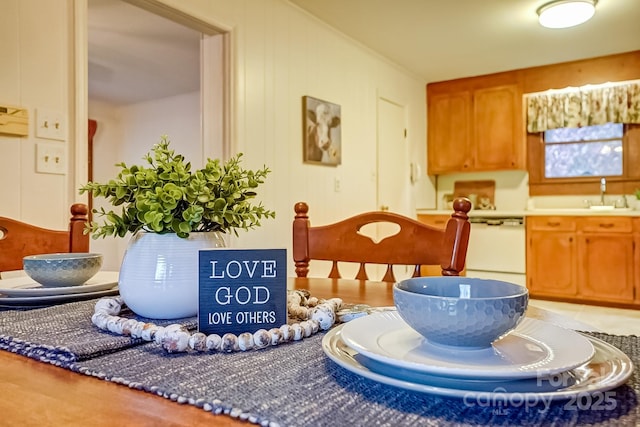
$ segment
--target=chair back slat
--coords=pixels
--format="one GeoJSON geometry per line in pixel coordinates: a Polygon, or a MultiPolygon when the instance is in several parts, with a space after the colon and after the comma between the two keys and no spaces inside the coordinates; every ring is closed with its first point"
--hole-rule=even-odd
{"type": "Polygon", "coordinates": [[[309,206],[301,201],[294,206],[295,216],[293,223],[293,254],[297,277],[307,277],[309,270],[309,260],[333,261],[329,278],[340,278],[338,262],[359,263],[359,268],[356,279],[367,280],[366,264],[380,264],[388,266],[382,281],[394,282],[393,265],[407,265],[414,266],[414,277],[420,276],[420,267],[426,265],[441,265],[442,275],[458,275],[464,268],[470,230],[467,214],[471,208],[470,200],[460,197],[453,202],[454,211],[444,229],[433,227],[395,213],[378,211],[363,213],[329,225],[311,226],[308,214],[309,206]],[[376,241],[360,232],[366,225],[388,223],[395,224],[400,231],[376,241]]]}

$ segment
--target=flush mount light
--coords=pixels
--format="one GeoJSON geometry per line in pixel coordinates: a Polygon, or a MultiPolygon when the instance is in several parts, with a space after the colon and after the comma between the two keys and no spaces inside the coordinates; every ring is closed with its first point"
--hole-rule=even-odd
{"type": "Polygon", "coordinates": [[[598,0],[556,0],[545,4],[538,9],[539,21],[542,26],[549,28],[567,28],[581,24],[589,20],[595,14],[595,6],[598,0]]]}

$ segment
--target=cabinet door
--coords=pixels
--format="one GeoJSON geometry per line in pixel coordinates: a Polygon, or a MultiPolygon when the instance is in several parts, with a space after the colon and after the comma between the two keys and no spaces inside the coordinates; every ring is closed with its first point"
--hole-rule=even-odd
{"type": "Polygon", "coordinates": [[[451,217],[451,215],[429,214],[418,214],[417,217],[419,222],[430,226],[444,229],[448,221],[451,217]]]}
{"type": "Polygon", "coordinates": [[[520,91],[517,85],[507,85],[478,90],[474,91],[473,104],[473,113],[474,135],[473,142],[475,162],[474,169],[479,170],[524,169],[525,137],[522,124],[522,104],[520,91]]]}
{"type": "Polygon", "coordinates": [[[634,299],[634,284],[633,269],[634,261],[633,234],[599,233],[586,233],[579,237],[579,293],[581,297],[603,301],[632,303],[634,299]]]}
{"type": "Polygon", "coordinates": [[[640,218],[634,218],[632,222],[634,241],[633,247],[634,255],[633,271],[634,279],[634,298],[636,304],[640,304],[640,218]]]}
{"type": "Polygon", "coordinates": [[[428,173],[432,175],[449,172],[459,172],[467,170],[471,167],[470,147],[471,131],[471,93],[467,91],[449,94],[442,94],[430,96],[428,100],[428,138],[427,142],[428,162],[428,173]]]}
{"type": "Polygon", "coordinates": [[[567,297],[575,297],[577,293],[577,286],[575,278],[576,254],[576,244],[575,233],[563,231],[531,231],[528,236],[527,267],[527,285],[532,295],[567,297]]]}

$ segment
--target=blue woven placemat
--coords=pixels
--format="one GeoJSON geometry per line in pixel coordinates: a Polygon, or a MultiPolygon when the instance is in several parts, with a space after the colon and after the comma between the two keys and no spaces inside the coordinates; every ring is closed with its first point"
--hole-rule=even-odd
{"type": "MultiPolygon", "coordinates": [[[[167,354],[155,344],[136,347],[77,363],[74,367],[78,371],[161,395],[176,401],[194,404],[216,413],[225,413],[265,425],[298,426],[465,426],[508,425],[544,426],[587,425],[636,426],[640,417],[636,396],[638,381],[634,378],[626,385],[615,389],[615,407],[611,410],[575,410],[568,401],[555,403],[547,407],[541,404],[535,407],[515,406],[481,406],[484,402],[465,403],[462,399],[446,398],[403,390],[372,381],[354,374],[340,367],[327,358],[321,348],[322,334],[301,341],[255,352],[227,354],[167,354]]],[[[601,334],[594,334],[633,355],[637,367],[638,337],[618,337],[601,334]]],[[[585,402],[573,403],[574,408],[585,407],[585,402]]]]}
{"type": "MultiPolygon", "coordinates": [[[[302,341],[245,353],[219,354],[186,353],[168,354],[154,343],[133,342],[95,329],[89,321],[94,302],[80,302],[61,306],[22,312],[0,312],[0,348],[34,357],[23,350],[49,349],[35,358],[60,365],[72,370],[156,394],[183,404],[192,404],[214,413],[223,413],[266,426],[333,426],[342,425],[365,426],[466,426],[495,425],[560,426],[571,425],[636,426],[640,420],[640,411],[636,398],[640,385],[637,368],[627,384],[615,390],[615,408],[596,410],[582,402],[567,408],[567,402],[558,402],[548,406],[527,407],[523,405],[494,406],[470,405],[459,399],[446,398],[403,390],[366,379],[341,368],[326,357],[321,347],[322,333],[302,341]]],[[[613,344],[631,357],[636,367],[640,365],[640,339],[635,336],[619,336],[592,333],[592,335],[613,344]]]]}
{"type": "MultiPolygon", "coordinates": [[[[31,310],[10,310],[0,311],[0,349],[6,350],[65,367],[75,361],[82,360],[141,344],[141,340],[128,337],[102,333],[90,322],[97,299],[31,310]]],[[[181,323],[191,330],[197,328],[197,318],[190,318],[159,322],[134,315],[130,310],[124,309],[121,315],[144,321],[151,321],[157,324],[181,323]]]]}

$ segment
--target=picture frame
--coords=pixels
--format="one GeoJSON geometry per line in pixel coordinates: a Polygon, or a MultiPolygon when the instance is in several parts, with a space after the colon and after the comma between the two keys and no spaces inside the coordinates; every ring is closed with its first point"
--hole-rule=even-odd
{"type": "Polygon", "coordinates": [[[340,105],[309,96],[303,96],[303,159],[304,163],[316,164],[330,166],[337,166],[341,164],[342,156],[341,125],[341,109],[340,105]]]}

